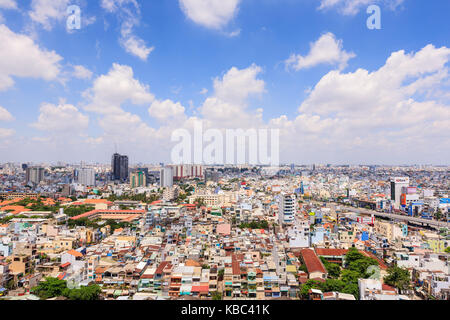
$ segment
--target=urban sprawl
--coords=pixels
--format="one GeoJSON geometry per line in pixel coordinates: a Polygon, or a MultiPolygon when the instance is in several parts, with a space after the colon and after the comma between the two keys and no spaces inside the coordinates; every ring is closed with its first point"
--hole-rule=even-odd
{"type": "Polygon", "coordinates": [[[111,164],[22,164],[8,163],[0,165],[0,300],[171,300],[175,299],[250,300],[292,299],[307,300],[450,300],[449,166],[294,165],[271,167],[243,165],[227,166],[179,165],[129,165],[127,156],[113,154],[111,164]]]}

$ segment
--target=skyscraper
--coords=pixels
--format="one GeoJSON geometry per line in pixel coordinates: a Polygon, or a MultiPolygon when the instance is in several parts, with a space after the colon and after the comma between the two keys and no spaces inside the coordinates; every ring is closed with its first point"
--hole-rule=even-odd
{"type": "Polygon", "coordinates": [[[279,206],[279,220],[280,224],[291,224],[294,222],[296,209],[295,196],[294,194],[286,194],[282,193],[280,197],[279,206]]]}
{"type": "Polygon", "coordinates": [[[145,187],[147,184],[147,176],[144,171],[135,171],[130,174],[130,184],[131,188],[141,187],[145,187]]]}
{"type": "Polygon", "coordinates": [[[399,177],[395,178],[391,178],[390,183],[391,181],[391,200],[394,201],[394,207],[395,209],[399,209],[401,200],[402,188],[404,187],[408,187],[409,185],[409,178],[407,177],[399,177]]]}
{"type": "Polygon", "coordinates": [[[30,182],[37,185],[38,184],[44,179],[44,171],[45,169],[41,167],[27,167],[26,170],[26,182],[27,184],[30,182]]]}
{"type": "Polygon", "coordinates": [[[172,187],[173,185],[173,180],[174,176],[173,173],[173,169],[170,167],[165,167],[161,169],[160,180],[160,186],[163,187],[172,187]]]}
{"type": "Polygon", "coordinates": [[[80,184],[86,186],[95,186],[95,170],[91,168],[83,168],[75,171],[77,171],[76,177],[76,181],[80,184]]]}
{"type": "Polygon", "coordinates": [[[112,171],[112,180],[117,181],[125,182],[128,178],[128,156],[122,155],[115,153],[112,157],[112,165],[111,163],[112,171]]]}

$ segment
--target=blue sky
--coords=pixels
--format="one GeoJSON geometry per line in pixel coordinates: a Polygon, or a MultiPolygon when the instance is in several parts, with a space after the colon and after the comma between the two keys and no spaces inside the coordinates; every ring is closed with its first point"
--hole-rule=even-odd
{"type": "Polygon", "coordinates": [[[91,0],[23,0],[0,0],[0,21],[4,27],[2,39],[15,39],[2,45],[2,50],[8,51],[8,45],[17,47],[23,56],[4,53],[0,70],[0,161],[108,161],[115,144],[135,162],[170,162],[170,133],[177,128],[188,127],[194,117],[204,120],[206,126],[218,128],[280,128],[282,140],[280,157],[283,162],[312,163],[428,163],[445,164],[449,156],[449,78],[447,73],[449,56],[450,5],[449,1],[391,0],[221,0],[91,0]],[[67,31],[66,26],[66,7],[76,3],[81,9],[81,30],[67,31]],[[381,30],[368,30],[366,9],[371,3],[381,7],[381,30]],[[102,97],[110,97],[121,83],[125,86],[117,98],[103,104],[102,97]],[[388,58],[403,49],[404,54],[383,70],[388,58]],[[43,58],[42,69],[31,70],[23,65],[40,65],[43,58]],[[397,76],[396,80],[388,86],[381,82],[397,76]],[[111,74],[115,64],[120,71],[116,77],[111,74]],[[355,98],[353,92],[364,92],[368,95],[355,98]],[[38,50],[35,55],[25,53],[31,48],[38,50]],[[314,43],[323,45],[313,54],[314,43]],[[74,66],[84,71],[75,76],[74,66]],[[328,102],[327,91],[334,100],[328,102]],[[338,109],[328,107],[337,103],[338,109]],[[163,106],[154,103],[167,101],[163,106]],[[359,68],[369,74],[358,73],[359,68]]]}

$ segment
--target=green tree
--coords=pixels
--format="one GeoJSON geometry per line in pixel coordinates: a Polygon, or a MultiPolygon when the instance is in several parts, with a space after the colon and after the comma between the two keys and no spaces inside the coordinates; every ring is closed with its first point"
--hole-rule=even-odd
{"type": "Polygon", "coordinates": [[[411,276],[409,271],[405,268],[401,268],[397,266],[395,266],[387,269],[388,274],[384,278],[384,282],[387,284],[397,288],[398,289],[400,294],[406,290],[410,288],[410,282],[411,276]]]}
{"type": "Polygon", "coordinates": [[[80,300],[85,301],[98,300],[100,296],[101,292],[101,288],[97,285],[90,285],[85,287],[81,287],[78,289],[66,289],[64,293],[63,294],[64,296],[71,300],[80,300]]]}
{"type": "Polygon", "coordinates": [[[328,273],[329,277],[336,279],[338,279],[341,273],[341,267],[337,264],[328,262],[325,258],[321,257],[320,258],[328,273]]]}
{"type": "Polygon", "coordinates": [[[66,285],[66,281],[62,280],[60,280],[57,278],[48,277],[36,287],[32,289],[32,292],[36,295],[43,300],[55,297],[62,296],[66,289],[67,289],[66,285]]]}
{"type": "Polygon", "coordinates": [[[328,263],[326,266],[327,271],[329,276],[332,278],[336,279],[340,277],[341,271],[341,269],[339,265],[334,263],[328,263]]]}
{"type": "Polygon", "coordinates": [[[218,280],[221,281],[223,280],[224,274],[224,269],[222,269],[218,271],[218,280]]]}
{"type": "Polygon", "coordinates": [[[322,290],[322,283],[319,281],[311,279],[309,279],[306,283],[302,285],[300,291],[300,295],[303,299],[307,299],[309,295],[309,290],[311,289],[315,289],[322,290]]]}
{"type": "Polygon", "coordinates": [[[353,282],[345,285],[341,292],[344,293],[351,294],[357,299],[359,299],[359,287],[357,282],[353,282]]]}
{"type": "Polygon", "coordinates": [[[323,292],[330,292],[334,291],[338,292],[342,292],[342,291],[346,284],[341,280],[335,279],[327,279],[321,286],[323,292]]]}
{"type": "Polygon", "coordinates": [[[213,292],[212,299],[213,300],[222,300],[222,295],[220,293],[216,292],[214,294],[213,292]]]}
{"type": "Polygon", "coordinates": [[[445,251],[446,253],[450,253],[450,246],[446,248],[445,251]]]}

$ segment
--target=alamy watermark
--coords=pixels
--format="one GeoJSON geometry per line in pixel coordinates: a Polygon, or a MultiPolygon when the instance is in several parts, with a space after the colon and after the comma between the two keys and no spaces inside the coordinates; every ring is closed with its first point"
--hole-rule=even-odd
{"type": "Polygon", "coordinates": [[[68,16],[66,22],[66,26],[68,30],[77,30],[81,29],[81,10],[79,6],[75,5],[71,5],[67,8],[66,13],[68,16]]]}
{"type": "Polygon", "coordinates": [[[199,120],[195,122],[192,135],[190,131],[183,129],[173,130],[171,138],[172,142],[179,142],[172,148],[171,155],[171,160],[173,164],[194,164],[219,165],[223,164],[236,165],[246,164],[253,165],[262,165],[279,166],[279,129],[227,129],[223,130],[215,129],[208,129],[203,132],[203,122],[199,120]]]}
{"type": "Polygon", "coordinates": [[[371,14],[367,20],[367,28],[370,30],[378,29],[377,30],[381,29],[381,8],[377,5],[370,5],[367,9],[367,14],[371,14]]]}

